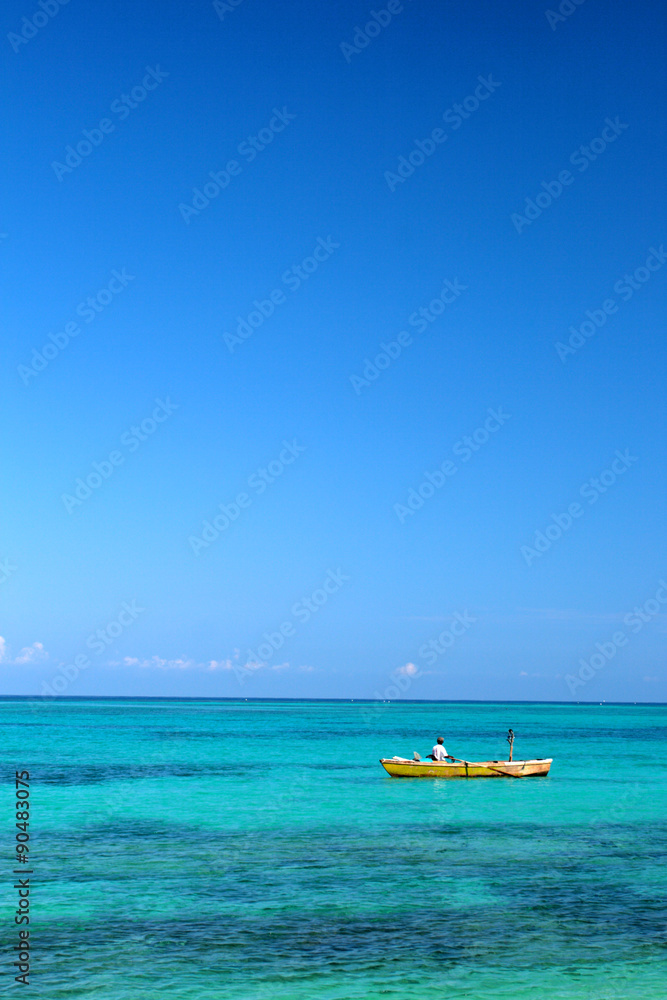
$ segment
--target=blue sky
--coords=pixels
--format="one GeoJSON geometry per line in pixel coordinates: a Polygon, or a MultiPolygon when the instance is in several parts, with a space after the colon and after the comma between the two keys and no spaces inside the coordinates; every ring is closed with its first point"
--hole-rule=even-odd
{"type": "Polygon", "coordinates": [[[3,10],[6,178],[0,242],[5,280],[2,391],[11,428],[1,448],[6,497],[1,539],[2,691],[12,694],[666,700],[665,413],[664,11],[653,1],[627,8],[588,1],[555,19],[542,4],[310,3],[117,3],[113,7],[12,1],[3,10]]]}

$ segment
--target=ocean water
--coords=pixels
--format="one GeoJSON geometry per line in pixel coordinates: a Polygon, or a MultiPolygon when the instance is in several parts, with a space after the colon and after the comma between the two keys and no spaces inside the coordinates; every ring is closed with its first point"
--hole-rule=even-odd
{"type": "MultiPolygon", "coordinates": [[[[52,1000],[122,1000],[143,997],[159,1000],[424,1000],[431,998],[494,1000],[651,1000],[667,996],[666,952],[667,706],[396,702],[388,705],[341,702],[59,700],[53,703],[2,700],[2,826],[6,869],[11,862],[15,768],[31,772],[31,993],[52,1000]],[[426,754],[440,733],[449,752],[472,759],[503,759],[508,726],[516,731],[515,758],[554,756],[548,778],[443,781],[388,778],[378,763],[379,756],[426,754]]],[[[4,956],[12,954],[14,891],[5,877],[4,956]]],[[[6,958],[3,989],[21,991],[6,958]]]]}

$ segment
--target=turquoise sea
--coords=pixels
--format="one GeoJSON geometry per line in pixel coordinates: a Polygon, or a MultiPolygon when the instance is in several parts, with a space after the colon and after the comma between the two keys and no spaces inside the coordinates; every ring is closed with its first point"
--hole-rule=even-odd
{"type": "MultiPolygon", "coordinates": [[[[5,960],[3,989],[56,999],[122,1000],[143,997],[159,1000],[451,1000],[584,1000],[663,1000],[667,993],[666,944],[667,710],[666,706],[467,703],[111,700],[5,701],[1,701],[5,867],[11,865],[15,768],[31,772],[31,988],[13,982],[12,958],[5,960]],[[554,756],[548,778],[444,781],[390,779],[378,764],[379,756],[426,754],[440,733],[449,752],[470,759],[503,759],[508,726],[516,731],[515,758],[554,756]]],[[[13,877],[5,875],[4,956],[15,943],[13,877]]]]}

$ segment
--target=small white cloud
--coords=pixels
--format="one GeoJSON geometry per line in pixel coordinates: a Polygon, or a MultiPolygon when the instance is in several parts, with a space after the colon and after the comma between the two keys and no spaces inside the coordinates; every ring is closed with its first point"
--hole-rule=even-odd
{"type": "Polygon", "coordinates": [[[193,659],[184,657],[168,659],[154,655],[148,658],[141,659],[137,657],[126,656],[119,660],[108,661],[108,666],[136,667],[143,669],[166,670],[197,670],[210,672],[222,670],[234,670],[234,664],[232,660],[211,660],[201,663],[193,659]]]}
{"type": "MultiPolygon", "coordinates": [[[[233,657],[219,660],[212,659],[204,662],[199,662],[193,659],[184,657],[172,659],[163,658],[156,655],[143,659],[136,657],[126,656],[119,660],[107,660],[109,666],[122,667],[131,667],[150,670],[188,670],[206,672],[233,671],[238,669],[256,671],[264,669],[273,671],[296,670],[303,672],[312,672],[319,669],[309,665],[293,666],[287,661],[280,663],[254,662],[248,661],[243,665],[237,649],[233,657]]],[[[408,665],[416,674],[417,668],[413,665],[408,665]]],[[[412,671],[407,671],[410,676],[412,671]]]]}
{"type": "Polygon", "coordinates": [[[15,664],[22,664],[41,661],[47,658],[47,655],[44,649],[43,644],[39,642],[35,642],[32,646],[23,648],[15,659],[15,664]]]}
{"type": "Polygon", "coordinates": [[[149,669],[172,670],[172,669],[183,670],[192,669],[198,666],[194,660],[182,658],[178,658],[169,660],[154,655],[147,659],[140,660],[134,657],[124,657],[123,664],[127,666],[137,666],[142,669],[149,669]]]}
{"type": "Polygon", "coordinates": [[[403,666],[396,669],[393,673],[396,675],[410,677],[415,677],[419,675],[419,670],[414,663],[409,662],[403,666]]]}
{"type": "Polygon", "coordinates": [[[209,661],[207,668],[209,671],[226,670],[234,670],[234,665],[230,659],[217,661],[213,660],[209,661]]]}
{"type": "Polygon", "coordinates": [[[34,642],[31,646],[23,647],[16,657],[12,657],[8,646],[5,639],[0,636],[0,662],[9,665],[22,665],[38,663],[48,659],[49,655],[41,642],[34,642]]]}

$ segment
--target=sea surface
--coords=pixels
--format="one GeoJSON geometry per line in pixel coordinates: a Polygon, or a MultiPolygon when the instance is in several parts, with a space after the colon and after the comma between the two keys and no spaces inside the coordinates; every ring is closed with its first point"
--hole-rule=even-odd
{"type": "Polygon", "coordinates": [[[133,1000],[456,1000],[658,1000],[666,998],[667,706],[468,703],[109,700],[0,701],[2,784],[1,823],[4,865],[3,973],[0,991],[58,999],[133,1000]],[[514,757],[554,757],[548,778],[455,780],[389,779],[378,763],[380,756],[427,754],[439,734],[449,752],[472,760],[506,758],[508,726],[516,731],[514,757]],[[13,983],[14,895],[11,879],[15,769],[31,774],[31,986],[13,983]]]}

